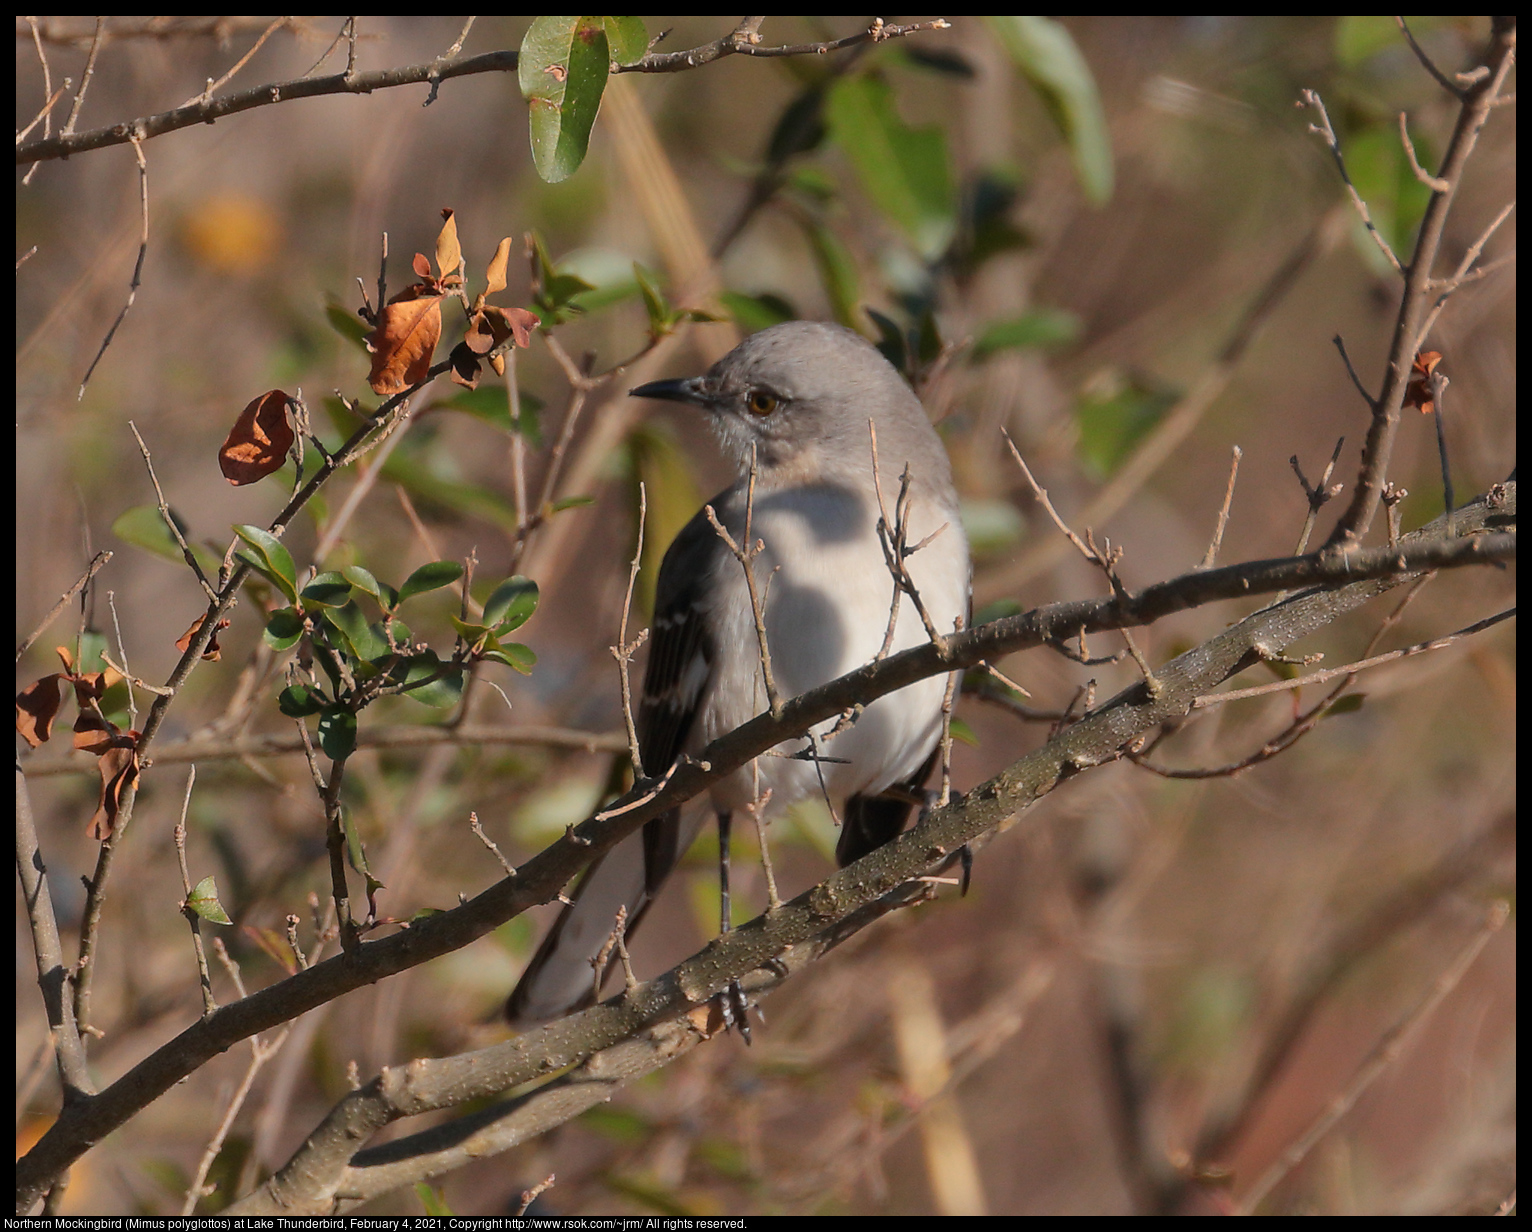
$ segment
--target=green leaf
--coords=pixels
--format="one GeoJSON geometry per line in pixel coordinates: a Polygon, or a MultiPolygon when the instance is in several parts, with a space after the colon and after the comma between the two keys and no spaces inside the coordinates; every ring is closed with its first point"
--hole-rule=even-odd
{"type": "Polygon", "coordinates": [[[428,651],[422,654],[411,657],[404,666],[403,685],[403,696],[425,705],[436,708],[447,708],[457,703],[463,691],[463,675],[460,669],[438,676],[442,668],[442,661],[434,652],[428,651]],[[425,684],[416,684],[434,676],[438,677],[425,684]]]}
{"type": "Polygon", "coordinates": [[[880,75],[845,76],[830,90],[825,112],[831,134],[849,159],[865,192],[877,207],[907,233],[919,254],[929,260],[941,255],[952,239],[956,224],[956,204],[944,133],[934,126],[916,129],[905,126],[895,107],[891,88],[880,75]]]}
{"type": "MultiPolygon", "coordinates": [[[[606,29],[600,17],[540,16],[533,20],[520,48],[518,78],[522,94],[528,103],[531,144],[535,167],[543,181],[556,184],[572,175],[584,159],[610,68],[611,56],[606,29]]],[[[624,48],[628,48],[630,35],[624,34],[624,48]]]]}
{"type": "Polygon", "coordinates": [[[349,601],[353,584],[339,571],[327,571],[317,575],[299,594],[306,605],[323,606],[340,606],[349,601]]]}
{"type": "Polygon", "coordinates": [[[424,1215],[430,1217],[446,1217],[455,1214],[446,1201],[442,1191],[424,1182],[417,1182],[414,1186],[414,1190],[422,1205],[424,1215]]]}
{"type": "Polygon", "coordinates": [[[356,747],[357,717],[345,706],[334,704],[324,708],[320,713],[318,731],[321,747],[326,756],[335,761],[347,758],[356,747]]]}
{"type": "Polygon", "coordinates": [[[970,725],[960,718],[954,716],[950,720],[950,733],[953,740],[971,747],[979,747],[980,741],[970,725]]]}
{"type": "Polygon", "coordinates": [[[381,585],[373,574],[368,570],[360,566],[345,566],[340,572],[341,576],[352,585],[366,593],[376,600],[381,600],[382,594],[381,585]]]}
{"type": "Polygon", "coordinates": [[[464,566],[457,561],[439,560],[422,565],[407,578],[399,590],[398,603],[401,604],[414,596],[447,586],[458,580],[464,574],[464,566]]]}
{"type": "Polygon", "coordinates": [[[1065,25],[1042,16],[990,16],[986,18],[1010,57],[1039,95],[1070,148],[1076,174],[1088,200],[1099,205],[1110,199],[1113,189],[1113,167],[1109,133],[1093,75],[1065,25]]]}
{"type": "Polygon", "coordinates": [[[449,615],[449,621],[466,643],[472,646],[481,644],[489,639],[493,632],[492,628],[485,624],[467,622],[454,615],[449,615]]]}
{"type": "Polygon", "coordinates": [[[235,534],[251,546],[237,551],[236,556],[250,564],[254,569],[277,585],[291,602],[297,602],[296,570],[291,556],[281,542],[261,527],[249,524],[234,525],[235,534]]]}
{"type": "Polygon", "coordinates": [[[537,660],[536,654],[528,647],[519,643],[508,643],[487,649],[480,655],[483,659],[500,663],[513,669],[524,675],[529,675],[537,660]]]}
{"type": "Polygon", "coordinates": [[[1026,525],[1024,517],[1011,502],[1004,500],[989,500],[969,499],[960,503],[960,517],[972,553],[977,557],[1011,546],[1021,537],[1026,525]]]}
{"type": "Polygon", "coordinates": [[[296,644],[306,628],[302,614],[292,607],[285,607],[272,612],[268,618],[263,634],[263,640],[274,650],[285,650],[296,644]]]}
{"type": "Polygon", "coordinates": [[[573,508],[589,506],[595,504],[595,497],[587,495],[577,495],[559,499],[551,504],[550,508],[552,513],[557,513],[573,508]]]}
{"type": "Polygon", "coordinates": [[[324,621],[339,633],[345,646],[350,652],[348,656],[357,662],[374,660],[389,654],[388,642],[367,621],[365,616],[355,602],[349,602],[337,608],[322,608],[321,614],[324,621]]]}
{"type": "Polygon", "coordinates": [[[796,319],[798,315],[793,305],[783,298],[771,293],[750,295],[734,292],[723,292],[717,297],[743,332],[752,333],[786,321],[796,319]]]}
{"type": "Polygon", "coordinates": [[[1144,382],[1124,380],[1113,386],[1092,391],[1083,396],[1076,410],[1079,428],[1078,451],[1081,458],[1099,479],[1109,475],[1121,465],[1176,401],[1178,396],[1174,391],[1150,386],[1144,382]]]}
{"type": "Polygon", "coordinates": [[[299,718],[314,714],[320,713],[327,703],[323,691],[303,685],[294,685],[282,690],[278,697],[279,711],[288,717],[299,718]]]}
{"type": "Polygon", "coordinates": [[[859,276],[854,258],[836,236],[821,222],[806,217],[799,220],[808,239],[835,321],[851,329],[858,329],[859,276]]]}
{"type": "Polygon", "coordinates": [[[502,583],[494,590],[485,603],[482,620],[499,635],[512,631],[526,622],[536,609],[539,596],[537,583],[521,575],[516,575],[502,583]]]}
{"type": "Polygon", "coordinates": [[[1016,317],[990,322],[981,332],[973,347],[972,355],[975,360],[981,360],[1001,350],[1039,348],[1071,342],[1079,335],[1080,321],[1074,314],[1059,310],[1037,309],[1016,317]]]}
{"type": "MultiPolygon", "coordinates": [[[[116,536],[125,542],[168,560],[183,562],[184,558],[180,548],[155,505],[142,505],[125,510],[113,523],[111,529],[116,536]]],[[[206,573],[215,572],[219,563],[218,558],[201,546],[188,540],[192,553],[206,573]]],[[[172,510],[171,515],[185,538],[190,529],[172,510]]]]}
{"type": "Polygon", "coordinates": [[[231,925],[232,921],[219,902],[215,877],[210,875],[199,882],[188,897],[186,903],[187,908],[212,923],[223,925],[231,925]]]}
{"type": "MultiPolygon", "coordinates": [[[[463,390],[453,396],[433,404],[435,408],[465,413],[508,434],[516,432],[517,426],[511,417],[508,395],[504,386],[485,382],[473,390],[463,390]]],[[[544,405],[541,399],[522,389],[519,393],[519,402],[524,424],[529,421],[535,422],[535,415],[544,405]]]]}
{"type": "Polygon", "coordinates": [[[633,273],[640,290],[646,309],[651,337],[658,338],[670,333],[675,325],[676,314],[651,275],[639,263],[633,262],[633,273]]]}
{"type": "Polygon", "coordinates": [[[1008,598],[993,601],[985,605],[974,613],[972,623],[976,626],[1020,614],[1024,609],[1018,600],[1008,598]]]}
{"type": "Polygon", "coordinates": [[[649,40],[643,20],[636,16],[603,16],[612,62],[624,65],[631,64],[641,59],[648,50],[649,40]]]}
{"type": "MultiPolygon", "coordinates": [[[[1407,258],[1414,245],[1414,236],[1431,198],[1431,191],[1417,179],[1400,143],[1396,125],[1373,124],[1345,137],[1342,146],[1353,183],[1368,206],[1374,225],[1396,254],[1407,258]]],[[[1352,221],[1354,242],[1371,269],[1380,276],[1392,276],[1392,268],[1359,219],[1352,221]]],[[[1432,168],[1436,160],[1427,134],[1417,130],[1411,134],[1422,166],[1432,168]]]]}
{"type": "Polygon", "coordinates": [[[364,847],[349,810],[343,810],[342,820],[346,841],[348,859],[354,870],[362,875],[366,883],[366,891],[370,901],[377,889],[387,888],[372,873],[367,861],[364,847]]]}
{"type": "Polygon", "coordinates": [[[1362,709],[1367,695],[1363,693],[1344,694],[1326,709],[1323,717],[1328,718],[1339,715],[1356,712],[1362,709]]]}
{"type": "Polygon", "coordinates": [[[369,326],[354,312],[347,309],[334,299],[329,299],[326,304],[325,311],[326,318],[338,334],[366,350],[365,337],[371,332],[369,326]]]}

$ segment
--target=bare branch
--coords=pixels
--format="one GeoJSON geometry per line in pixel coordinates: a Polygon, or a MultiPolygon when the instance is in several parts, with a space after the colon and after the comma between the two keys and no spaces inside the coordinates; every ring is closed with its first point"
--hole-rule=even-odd
{"type": "Polygon", "coordinates": [[[77,395],[77,401],[82,400],[86,388],[95,369],[106,352],[122,322],[133,305],[140,286],[149,233],[149,202],[147,180],[147,165],[144,157],[139,133],[135,133],[129,136],[139,165],[141,210],[141,230],[139,250],[126,301],[103,340],[98,351],[81,381],[77,395]]]}
{"type": "Polygon", "coordinates": [[[1242,455],[1240,447],[1236,445],[1232,448],[1230,472],[1223,501],[1213,535],[1200,567],[1205,569],[1214,566],[1227,523],[1239,466],[1242,455]]]}
{"type": "Polygon", "coordinates": [[[112,559],[113,553],[109,551],[102,551],[95,555],[82,575],[66,590],[44,618],[27,636],[18,648],[16,655],[17,662],[52,623],[76,595],[80,593],[102,567],[112,559]]]}
{"type": "Polygon", "coordinates": [[[1307,106],[1317,111],[1321,122],[1309,125],[1309,130],[1321,136],[1329,149],[1354,207],[1369,234],[1395,272],[1404,275],[1404,267],[1372,220],[1366,203],[1350,179],[1337,137],[1331,124],[1322,99],[1316,91],[1305,89],[1300,92],[1300,106],[1307,106]]]}
{"type": "Polygon", "coordinates": [[[845,38],[825,42],[765,47],[761,45],[757,28],[765,18],[748,18],[729,34],[711,43],[685,51],[662,53],[651,52],[634,63],[613,66],[613,73],[632,72],[658,73],[684,71],[702,66],[734,53],[755,57],[818,56],[866,43],[875,43],[916,33],[950,28],[950,24],[943,19],[903,26],[886,24],[881,18],[875,18],[867,30],[845,38]]]}

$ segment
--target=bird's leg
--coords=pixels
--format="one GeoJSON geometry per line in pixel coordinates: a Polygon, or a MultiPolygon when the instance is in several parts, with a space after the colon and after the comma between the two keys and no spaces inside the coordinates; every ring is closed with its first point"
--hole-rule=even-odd
{"type": "MultiPolygon", "coordinates": [[[[732,928],[730,893],[731,854],[730,849],[731,815],[729,811],[719,810],[717,815],[719,845],[720,917],[720,935],[728,934],[732,928]]],[[[747,1012],[749,1007],[739,980],[733,980],[720,994],[720,1006],[726,1027],[737,1030],[748,1046],[751,1041],[747,1012]]]]}

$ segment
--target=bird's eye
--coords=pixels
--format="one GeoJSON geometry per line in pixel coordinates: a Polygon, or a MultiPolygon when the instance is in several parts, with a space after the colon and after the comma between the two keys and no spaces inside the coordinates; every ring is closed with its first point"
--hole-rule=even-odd
{"type": "Polygon", "coordinates": [[[762,390],[755,390],[750,393],[747,402],[750,410],[755,414],[763,417],[772,413],[779,404],[779,400],[773,395],[762,390]]]}

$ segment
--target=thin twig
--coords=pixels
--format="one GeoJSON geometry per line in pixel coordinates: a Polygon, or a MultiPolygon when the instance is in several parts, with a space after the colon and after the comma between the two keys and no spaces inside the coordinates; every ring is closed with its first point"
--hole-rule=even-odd
{"type": "Polygon", "coordinates": [[[499,847],[486,834],[475,812],[470,812],[470,827],[473,832],[480,840],[494,855],[509,878],[516,876],[516,869],[503,854],[499,847]]]}
{"type": "Polygon", "coordinates": [[[825,42],[762,47],[756,29],[761,21],[749,18],[729,34],[713,42],[689,50],[665,53],[650,53],[634,63],[613,66],[613,72],[635,72],[656,73],[686,71],[734,54],[757,57],[820,56],[868,42],[876,43],[925,31],[949,29],[951,24],[943,19],[903,26],[886,24],[881,18],[875,18],[867,30],[845,38],[825,42]]]}
{"type": "Polygon", "coordinates": [[[622,610],[619,632],[619,644],[609,648],[619,666],[621,701],[635,781],[641,780],[645,775],[633,712],[629,667],[633,653],[642,645],[649,631],[645,630],[629,645],[626,634],[635,584],[641,566],[647,505],[645,484],[641,481],[639,485],[640,502],[635,551],[630,567],[630,572],[622,610]]]}
{"type": "Polygon", "coordinates": [[[1299,556],[1304,553],[1315,524],[1319,510],[1343,489],[1343,484],[1330,484],[1331,478],[1346,440],[1340,436],[1332,452],[1332,456],[1317,484],[1311,485],[1304,474],[1297,455],[1290,456],[1290,463],[1303,489],[1308,505],[1306,517],[1292,555],[1299,556]]]}
{"type": "Polygon", "coordinates": [[[186,855],[186,819],[196,775],[196,766],[189,768],[180,816],[174,831],[174,840],[183,886],[182,913],[189,923],[202,993],[204,1018],[211,1016],[218,1008],[211,986],[211,981],[200,929],[201,918],[190,904],[192,889],[186,855]]]}
{"type": "Polygon", "coordinates": [[[1338,667],[1287,680],[1281,680],[1265,685],[1197,697],[1192,704],[1193,708],[1203,708],[1271,693],[1299,688],[1402,659],[1446,647],[1463,638],[1485,630],[1516,615],[1516,608],[1512,607],[1447,635],[1338,667]]]}
{"type": "Polygon", "coordinates": [[[1249,1215],[1292,1170],[1298,1166],[1320,1140],[1349,1112],[1367,1089],[1401,1056],[1408,1038],[1424,1023],[1453,991],[1495,933],[1499,931],[1509,916],[1509,904],[1500,900],[1493,905],[1478,932],[1437,979],[1415,1008],[1382,1036],[1352,1078],[1308,1128],[1288,1146],[1237,1204],[1236,1213],[1249,1215]]]}
{"type": "Polygon", "coordinates": [[[1420,165],[1415,149],[1408,132],[1407,114],[1402,110],[1399,114],[1399,125],[1401,142],[1417,180],[1434,193],[1446,192],[1451,187],[1447,181],[1431,175],[1420,165]]]}
{"type": "Polygon", "coordinates": [[[1240,447],[1236,445],[1232,449],[1230,472],[1223,501],[1213,535],[1200,566],[1204,569],[1212,568],[1215,563],[1227,523],[1242,453],[1240,447]]]}
{"type": "Polygon", "coordinates": [[[1464,90],[1448,79],[1427,55],[1410,30],[1404,17],[1396,15],[1395,19],[1408,44],[1426,70],[1440,86],[1455,98],[1461,100],[1464,95],[1464,90]]]}
{"type": "Polygon", "coordinates": [[[22,642],[15,654],[18,664],[21,658],[58,616],[70,602],[113,557],[112,551],[103,551],[96,554],[84,572],[63,594],[47,614],[22,642]]]}
{"type": "Polygon", "coordinates": [[[751,542],[752,514],[757,471],[756,453],[753,445],[747,481],[744,531],[745,547],[737,543],[720,521],[711,505],[704,506],[707,519],[744,571],[754,622],[762,676],[772,717],[780,717],[782,703],[773,674],[764,617],[764,604],[758,592],[752,562],[764,549],[764,541],[751,542]]]}
{"type": "Polygon", "coordinates": [[[1369,393],[1357,373],[1347,352],[1341,335],[1337,334],[1331,339],[1339,352],[1348,373],[1355,387],[1370,410],[1376,409],[1377,401],[1369,393]]]}
{"type": "Polygon", "coordinates": [[[120,312],[107,333],[81,382],[77,395],[77,401],[82,400],[87,386],[95,369],[105,354],[122,322],[133,305],[140,285],[149,235],[149,202],[147,182],[147,166],[139,136],[135,134],[130,137],[138,163],[140,176],[141,219],[140,245],[127,299],[120,312]]]}
{"type": "Polygon", "coordinates": [[[65,125],[61,131],[61,135],[68,136],[74,133],[77,118],[82,107],[85,96],[93,76],[98,52],[101,45],[105,17],[97,15],[95,27],[81,81],[65,125]]]}
{"type": "Polygon", "coordinates": [[[170,510],[154,469],[151,453],[133,421],[129,419],[129,426],[137,441],[156,494],[158,509],[162,520],[182,551],[183,557],[198,579],[206,595],[211,602],[218,603],[219,596],[202,569],[170,510]]]}
{"type": "Polygon", "coordinates": [[[1354,185],[1347,171],[1339,143],[1320,95],[1315,90],[1305,89],[1300,92],[1300,106],[1307,106],[1317,110],[1321,123],[1309,125],[1309,130],[1321,136],[1328,146],[1353,205],[1368,232],[1396,273],[1404,274],[1404,267],[1372,220],[1366,203],[1354,185]]]}

